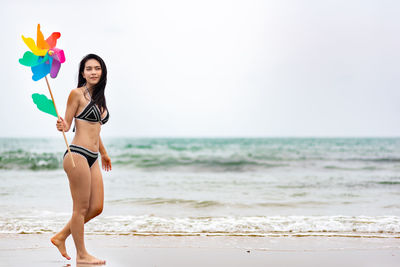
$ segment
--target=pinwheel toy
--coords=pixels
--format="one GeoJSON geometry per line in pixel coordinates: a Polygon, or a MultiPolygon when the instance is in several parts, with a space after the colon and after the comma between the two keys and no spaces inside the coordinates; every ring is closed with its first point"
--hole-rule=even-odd
{"type": "MultiPolygon", "coordinates": [[[[32,94],[32,98],[38,109],[42,111],[58,118],[60,117],[57,110],[52,92],[47,77],[49,73],[51,78],[56,78],[61,66],[61,64],[65,62],[65,58],[64,51],[56,47],[57,41],[61,35],[59,32],[54,32],[45,40],[43,34],[40,29],[40,24],[37,25],[37,38],[36,42],[31,38],[26,38],[22,35],[23,40],[30,50],[31,51],[26,51],[21,59],[19,59],[19,63],[23,65],[31,68],[33,74],[32,79],[35,81],[45,78],[51,98],[51,100],[44,95],[36,93],[32,94]]],[[[64,139],[69,153],[71,154],[64,130],[63,133],[64,139]]],[[[73,166],[75,166],[72,156],[70,156],[73,166]]]]}

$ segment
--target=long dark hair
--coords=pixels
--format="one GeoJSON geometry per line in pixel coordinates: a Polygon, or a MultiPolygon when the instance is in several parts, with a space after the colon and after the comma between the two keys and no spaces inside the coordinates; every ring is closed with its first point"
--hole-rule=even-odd
{"type": "Polygon", "coordinates": [[[83,76],[84,68],[87,61],[91,59],[97,60],[100,64],[102,71],[102,73],[99,81],[93,88],[92,95],[92,99],[102,112],[107,109],[105,95],[104,97],[104,93],[107,81],[107,70],[106,66],[104,62],[98,55],[92,54],[88,54],[81,60],[79,68],[78,80],[78,84],[77,87],[81,87],[85,85],[86,84],[86,80],[83,76]]]}

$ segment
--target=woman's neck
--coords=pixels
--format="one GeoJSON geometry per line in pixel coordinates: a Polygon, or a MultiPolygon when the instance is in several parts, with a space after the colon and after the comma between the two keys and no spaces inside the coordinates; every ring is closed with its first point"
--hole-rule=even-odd
{"type": "Polygon", "coordinates": [[[89,84],[85,84],[84,89],[85,87],[85,92],[86,90],[89,94],[91,98],[93,95],[93,90],[94,90],[92,86],[89,84]]]}

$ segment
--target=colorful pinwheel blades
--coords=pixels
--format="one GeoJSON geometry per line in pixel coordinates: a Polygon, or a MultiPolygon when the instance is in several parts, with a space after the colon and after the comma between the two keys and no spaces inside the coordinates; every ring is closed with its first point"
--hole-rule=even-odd
{"type": "Polygon", "coordinates": [[[51,78],[56,78],[60,69],[61,64],[65,62],[65,58],[64,51],[60,49],[55,47],[57,42],[61,35],[59,32],[53,32],[45,41],[43,34],[40,29],[40,24],[38,24],[37,29],[37,39],[36,43],[32,38],[26,38],[23,36],[21,37],[30,50],[24,53],[23,57],[19,59],[19,63],[25,66],[31,67],[33,73],[32,80],[37,81],[49,74],[51,78]]]}

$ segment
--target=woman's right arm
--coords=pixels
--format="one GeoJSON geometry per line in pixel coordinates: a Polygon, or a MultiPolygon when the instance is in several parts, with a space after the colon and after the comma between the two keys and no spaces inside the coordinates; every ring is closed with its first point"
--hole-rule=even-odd
{"type": "Polygon", "coordinates": [[[68,132],[71,126],[74,115],[75,115],[79,105],[79,93],[78,89],[75,89],[71,91],[71,92],[68,99],[67,104],[65,115],[65,119],[64,120],[61,116],[57,121],[57,122],[56,126],[58,131],[61,131],[68,132]]]}

